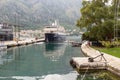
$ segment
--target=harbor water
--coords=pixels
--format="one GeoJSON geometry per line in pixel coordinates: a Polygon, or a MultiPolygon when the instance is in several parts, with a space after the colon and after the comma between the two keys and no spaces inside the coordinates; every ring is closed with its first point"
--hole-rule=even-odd
{"type": "MultiPolygon", "coordinates": [[[[70,59],[73,57],[80,57],[84,56],[81,51],[80,48],[81,47],[72,47],[70,43],[67,42],[63,43],[45,43],[41,42],[41,43],[34,44],[22,46],[11,48],[6,51],[1,51],[0,54],[0,80],[116,80],[118,79],[113,77],[115,76],[113,74],[111,79],[110,77],[108,76],[112,74],[110,74],[103,71],[103,72],[96,73],[82,74],[79,75],[75,70],[73,70],[69,63],[70,59]],[[100,74],[102,75],[99,75],[100,74]]],[[[79,41],[80,39],[80,37],[76,37],[78,36],[74,37],[70,37],[67,39],[71,40],[75,40],[79,41]]]]}

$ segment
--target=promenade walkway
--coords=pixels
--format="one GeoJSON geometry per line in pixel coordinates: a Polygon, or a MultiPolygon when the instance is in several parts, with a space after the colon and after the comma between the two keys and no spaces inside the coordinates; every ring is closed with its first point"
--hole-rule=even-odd
{"type": "Polygon", "coordinates": [[[99,52],[99,51],[94,49],[89,46],[87,42],[86,42],[82,44],[81,47],[82,50],[85,55],[91,57],[95,57],[101,54],[102,53],[103,53],[105,58],[107,61],[108,68],[107,69],[112,72],[120,76],[120,58],[115,57],[111,55],[101,52],[99,52]]]}
{"type": "Polygon", "coordinates": [[[32,38],[30,39],[29,39],[18,41],[2,41],[1,40],[0,45],[7,45],[5,46],[10,47],[22,45],[30,44],[38,42],[44,41],[44,39],[37,39],[37,40],[32,38]]]}

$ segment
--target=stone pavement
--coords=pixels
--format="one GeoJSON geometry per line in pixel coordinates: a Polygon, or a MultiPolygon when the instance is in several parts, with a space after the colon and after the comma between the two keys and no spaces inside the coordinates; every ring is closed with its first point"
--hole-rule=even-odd
{"type": "MultiPolygon", "coordinates": [[[[89,46],[87,42],[85,42],[81,45],[81,49],[85,55],[91,57],[95,57],[101,54],[101,53],[105,55],[103,55],[107,61],[108,68],[107,69],[112,72],[120,76],[120,58],[115,57],[111,55],[101,52],[99,52],[99,51],[94,49],[89,46]]],[[[98,59],[97,57],[96,59],[98,59]]]]}

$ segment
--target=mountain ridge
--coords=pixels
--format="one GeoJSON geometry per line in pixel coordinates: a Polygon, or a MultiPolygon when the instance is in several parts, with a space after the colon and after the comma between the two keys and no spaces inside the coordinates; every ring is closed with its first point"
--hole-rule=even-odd
{"type": "Polygon", "coordinates": [[[69,25],[71,26],[75,25],[76,18],[77,19],[80,15],[79,10],[81,6],[81,1],[79,0],[0,0],[0,12],[1,10],[0,17],[0,22],[4,22],[13,23],[20,25],[22,25],[29,28],[37,28],[41,27],[41,29],[44,25],[48,25],[50,22],[51,21],[55,21],[53,20],[58,19],[63,26],[69,25]]]}

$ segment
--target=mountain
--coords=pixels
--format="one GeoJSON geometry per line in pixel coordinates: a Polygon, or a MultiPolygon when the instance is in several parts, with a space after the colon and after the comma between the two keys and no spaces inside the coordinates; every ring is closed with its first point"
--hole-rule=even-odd
{"type": "Polygon", "coordinates": [[[41,28],[39,27],[43,28],[44,26],[49,24],[55,20],[59,20],[59,23],[67,28],[67,27],[71,28],[74,24],[75,25],[76,20],[80,17],[80,10],[79,12],[81,5],[81,0],[0,0],[0,22],[5,22],[9,23],[16,24],[24,26],[28,28],[41,28]]]}

